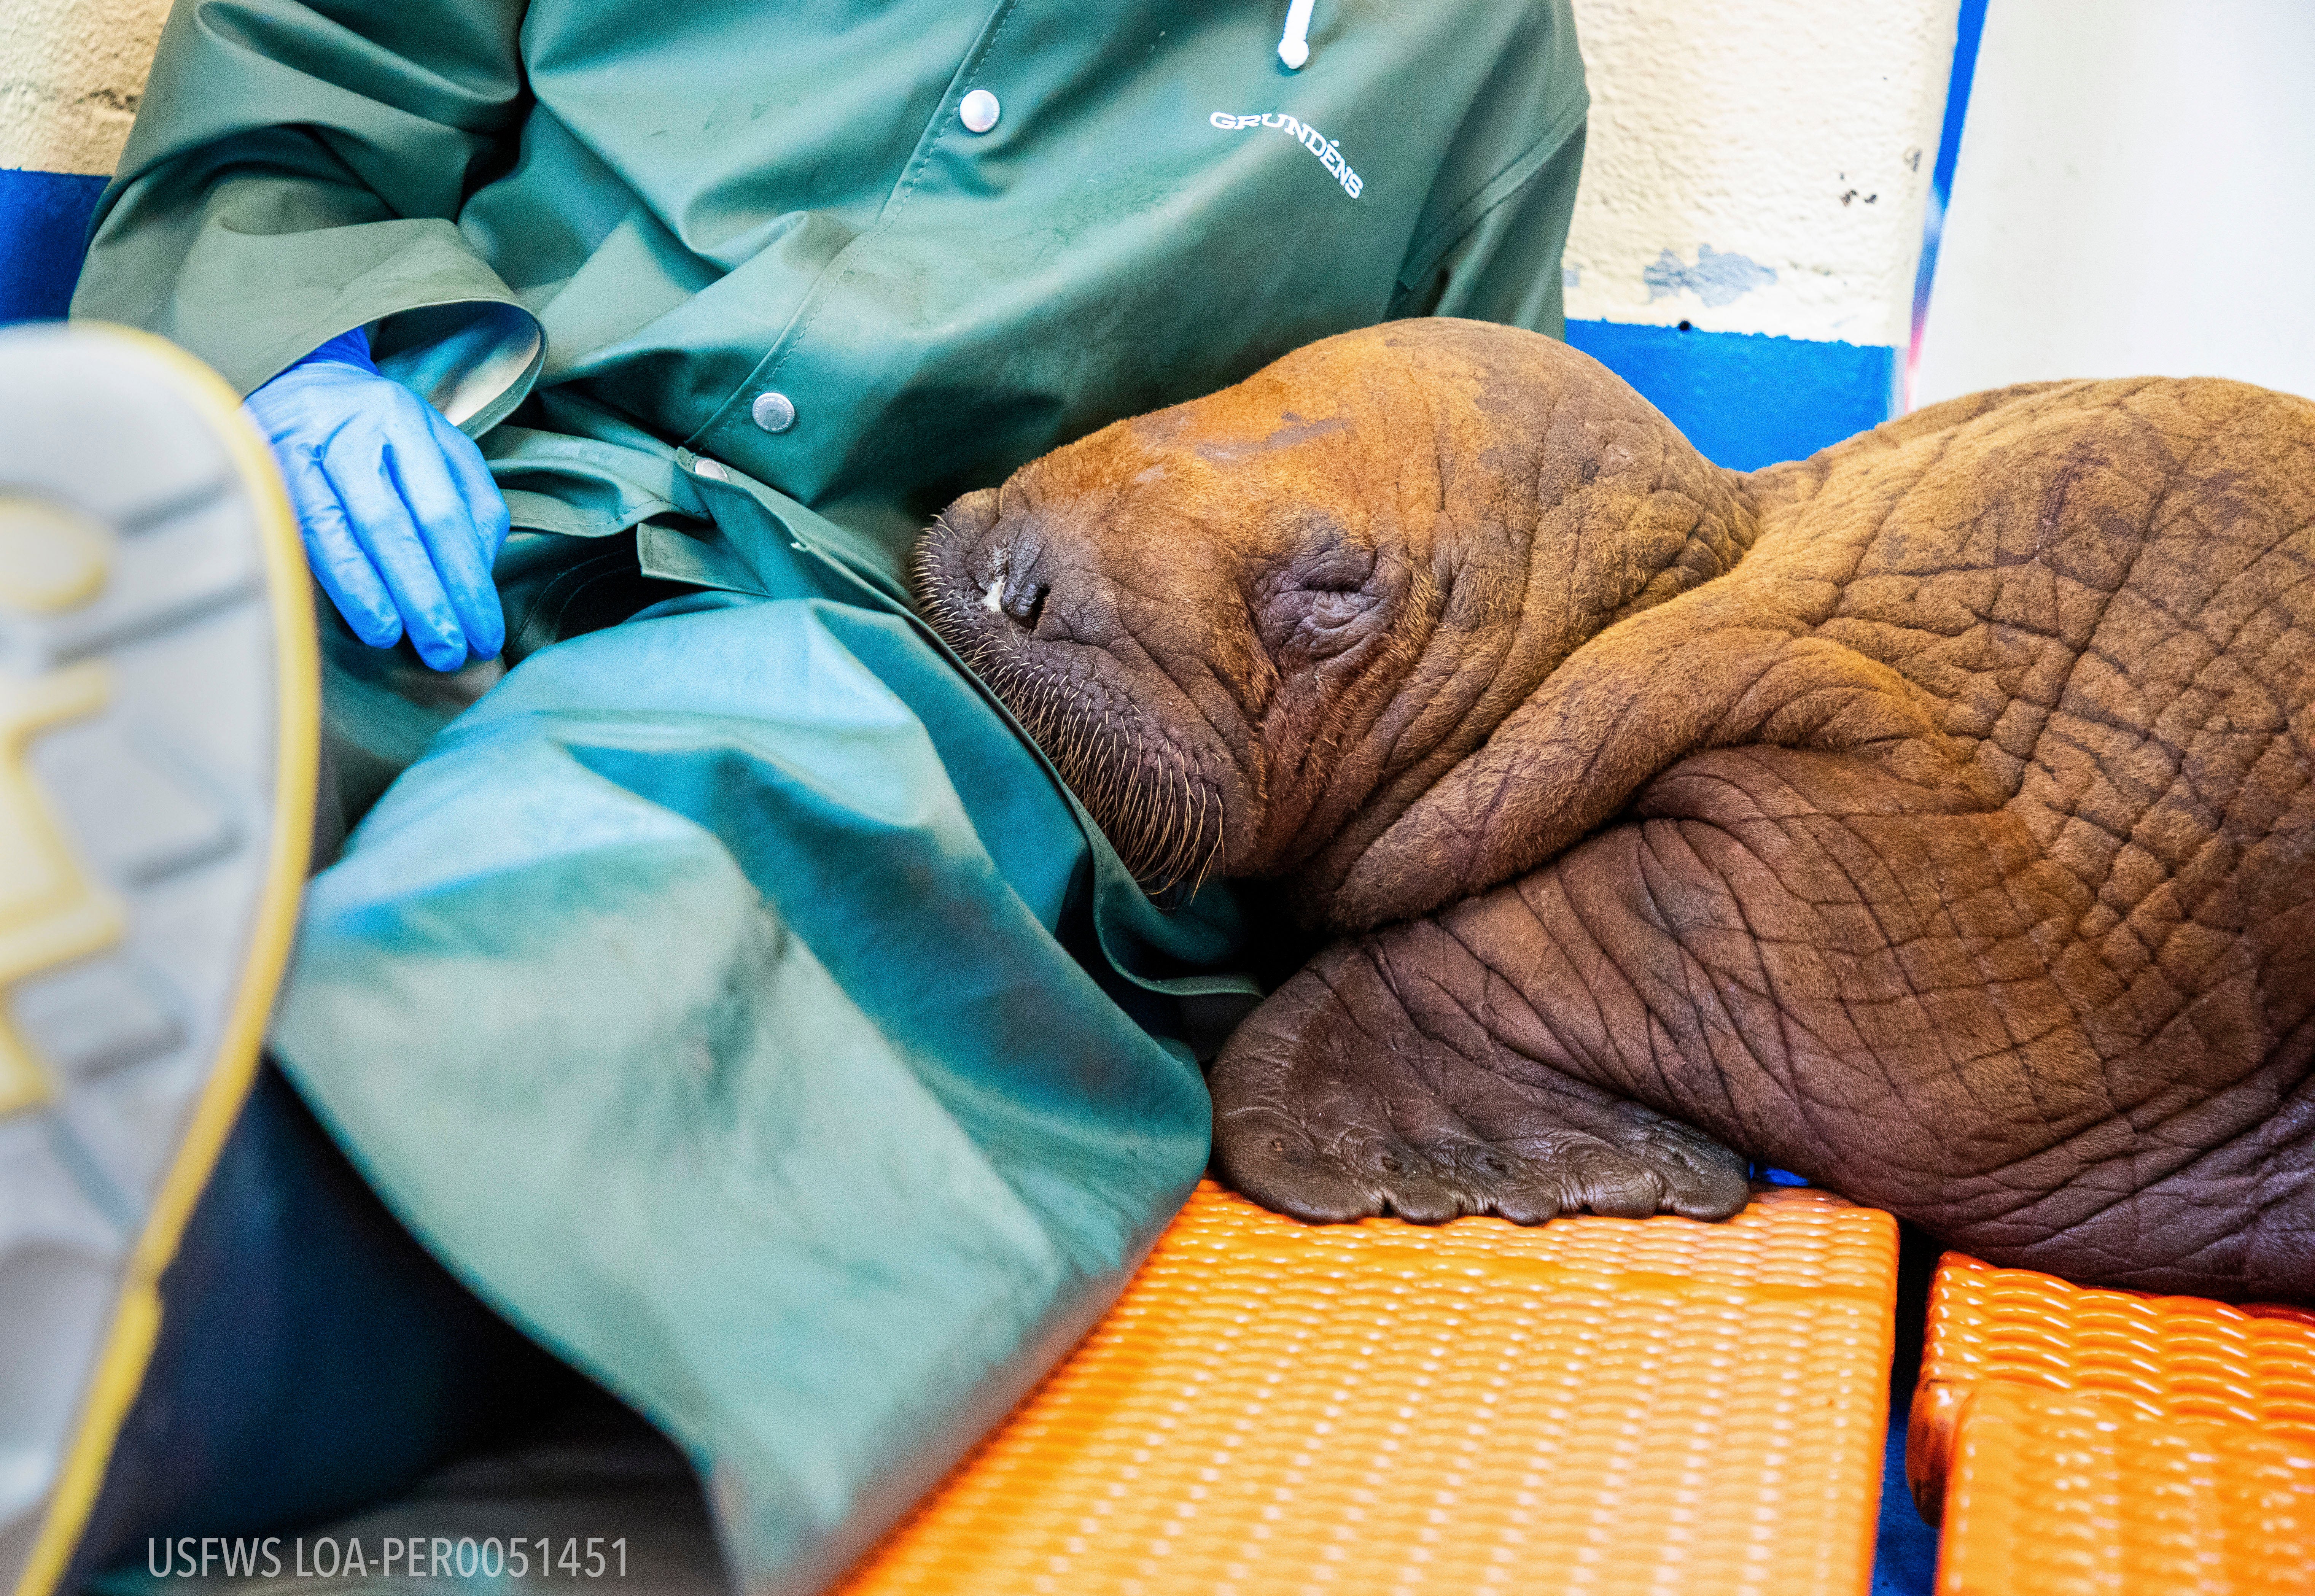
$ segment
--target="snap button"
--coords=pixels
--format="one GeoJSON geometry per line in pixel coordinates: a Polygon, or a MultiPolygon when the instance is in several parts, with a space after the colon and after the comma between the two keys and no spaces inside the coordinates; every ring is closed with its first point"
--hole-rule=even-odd
{"type": "Polygon", "coordinates": [[[696,460],[695,468],[696,475],[711,480],[721,482],[732,481],[730,471],[720,463],[713,459],[701,457],[696,460]]]}
{"type": "Polygon", "coordinates": [[[967,93],[960,103],[960,117],[965,128],[974,135],[985,134],[996,126],[1001,114],[1001,105],[997,96],[985,89],[976,89],[967,93]]]}
{"type": "Polygon", "coordinates": [[[794,423],[797,412],[794,405],[785,395],[775,391],[767,391],[758,395],[752,403],[750,412],[753,421],[764,431],[776,434],[785,431],[794,423]]]}

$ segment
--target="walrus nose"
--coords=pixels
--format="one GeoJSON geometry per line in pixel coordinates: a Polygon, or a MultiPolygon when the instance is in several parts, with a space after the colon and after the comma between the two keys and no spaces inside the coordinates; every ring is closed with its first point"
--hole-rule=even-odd
{"type": "Polygon", "coordinates": [[[1025,631],[1035,629],[1050,590],[1050,583],[1039,577],[1042,551],[1035,543],[1007,540],[998,543],[987,586],[980,593],[980,607],[992,614],[1000,613],[1025,631]]]}
{"type": "Polygon", "coordinates": [[[1004,614],[1024,630],[1035,630],[1050,590],[1050,584],[1034,577],[1020,576],[1008,581],[1003,595],[1001,607],[1004,614]]]}

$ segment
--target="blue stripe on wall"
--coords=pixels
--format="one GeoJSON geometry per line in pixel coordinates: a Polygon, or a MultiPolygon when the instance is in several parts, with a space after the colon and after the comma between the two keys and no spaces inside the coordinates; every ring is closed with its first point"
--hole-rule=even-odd
{"type": "Polygon", "coordinates": [[[1923,244],[1912,302],[1908,363],[1908,400],[1911,371],[1918,359],[1942,235],[1984,23],[1987,0],[1962,0],[1957,19],[1957,34],[1938,146],[1925,215],[1923,244]]]}
{"type": "Polygon", "coordinates": [[[107,180],[103,177],[0,169],[0,323],[65,316],[81,265],[88,222],[107,180]]]}
{"type": "Polygon", "coordinates": [[[1708,458],[1724,466],[1745,470],[1803,457],[1890,418],[1899,351],[1894,348],[1610,322],[1569,320],[1566,341],[1606,364],[1665,413],[1708,458]]]}
{"type": "Polygon", "coordinates": [[[1957,35],[1938,152],[1932,175],[1933,191],[1941,210],[1949,197],[1985,19],[1987,0],[1961,0],[1957,19],[1957,35]]]}

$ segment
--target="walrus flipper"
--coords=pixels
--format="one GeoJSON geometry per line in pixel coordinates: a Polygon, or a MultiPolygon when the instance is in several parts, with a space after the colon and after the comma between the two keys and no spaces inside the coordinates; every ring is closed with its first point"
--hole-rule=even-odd
{"type": "Polygon", "coordinates": [[[1976,809],[1960,784],[1910,779],[1888,757],[1755,746],[1692,755],[1645,790],[1631,813],[1540,869],[1436,913],[1335,945],[1282,988],[1233,1035],[1211,1077],[1220,1173],[1256,1201],[1317,1220],[1391,1211],[1423,1220],[1486,1210],[1524,1221],[1568,1209],[1716,1217],[1743,1202],[1740,1153],[1903,1218],[1987,1262],[2136,1289],[2251,1299],[2305,1300],[2315,1290],[2315,1184],[2303,1148],[2315,1114],[2315,953],[2303,862],[2315,825],[2248,816],[2261,829],[2196,889],[2179,933],[2216,945],[2190,989],[2161,986],[2162,962],[2090,957],[2069,928],[2097,922],[2104,882],[2081,881],[2011,808],[1976,809]]]}
{"type": "Polygon", "coordinates": [[[1577,1210],[1634,1219],[1667,1211],[1699,1219],[1725,1219],[1748,1200],[1745,1161],[1691,1127],[1591,1086],[1512,1046],[1466,1006],[1467,996],[1437,979],[1449,967],[1469,971],[1469,953],[1434,921],[1419,921],[1330,947],[1242,1024],[1212,1071],[1216,1159],[1224,1180],[1258,1202],[1310,1221],[1329,1222],[1388,1213],[1425,1224],[1484,1212],[1530,1224],[1577,1210]]]}

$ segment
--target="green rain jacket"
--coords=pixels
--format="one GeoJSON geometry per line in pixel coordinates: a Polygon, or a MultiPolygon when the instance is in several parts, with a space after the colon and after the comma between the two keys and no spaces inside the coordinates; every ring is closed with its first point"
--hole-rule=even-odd
{"type": "Polygon", "coordinates": [[[341,331],[368,324],[381,363],[478,438],[524,530],[579,540],[633,530],[642,567],[699,595],[540,652],[448,727],[341,670],[327,685],[333,726],[417,755],[313,889],[274,1046],[283,1065],[404,1222],[493,1306],[655,1418],[702,1469],[734,1570],[752,1592],[819,1588],[884,1530],[1099,1317],[1204,1166],[1209,1112],[1177,999],[1247,990],[1227,892],[1164,913],[1143,899],[1039,755],[904,607],[900,563],[917,529],[948,499],[1116,418],[1211,392],[1310,339],[1396,316],[1450,313],[1560,332],[1560,263],[1588,105],[1567,0],[1317,0],[1308,66],[1290,74],[1276,55],[1287,0],[178,0],[119,178],[105,196],[75,310],[173,337],[248,391],[341,331]],[[968,130],[959,103],[977,89],[997,97],[995,126],[968,130]]]}

